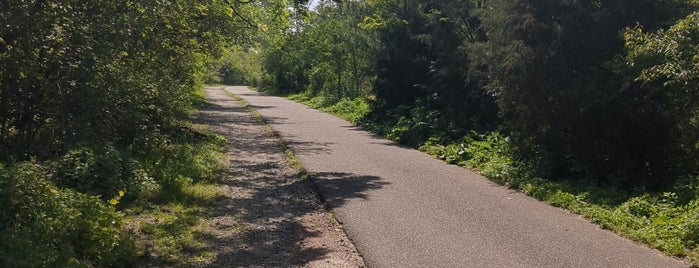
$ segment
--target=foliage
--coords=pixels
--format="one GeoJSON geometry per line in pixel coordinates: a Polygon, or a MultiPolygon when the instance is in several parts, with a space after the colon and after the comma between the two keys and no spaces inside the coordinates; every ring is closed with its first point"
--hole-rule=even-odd
{"type": "Polygon", "coordinates": [[[430,100],[426,99],[420,100],[416,100],[413,106],[399,106],[394,112],[393,116],[398,118],[396,123],[390,129],[386,136],[390,139],[407,145],[418,146],[430,137],[438,136],[439,137],[444,137],[446,132],[454,128],[449,125],[438,111],[432,108],[430,100]]]}
{"type": "Polygon", "coordinates": [[[438,139],[432,138],[420,147],[420,149],[451,164],[456,164],[479,170],[484,176],[503,183],[511,183],[512,176],[517,175],[515,164],[512,158],[512,147],[507,137],[503,137],[499,132],[493,132],[487,135],[482,135],[473,131],[460,140],[455,142],[444,143],[438,139]]]}
{"type": "Polygon", "coordinates": [[[330,106],[325,108],[324,110],[331,113],[341,115],[340,117],[347,120],[352,123],[357,123],[361,119],[365,117],[370,110],[369,104],[361,97],[356,97],[358,98],[350,99],[348,98],[342,99],[338,102],[330,106]]]}
{"type": "Polygon", "coordinates": [[[492,97],[484,91],[481,85],[483,78],[480,70],[470,68],[469,47],[480,38],[479,21],[473,14],[480,4],[473,1],[399,1],[377,1],[377,7],[373,17],[380,19],[382,23],[376,27],[380,40],[380,45],[371,53],[375,59],[374,67],[377,77],[374,89],[377,99],[377,113],[383,113],[402,105],[411,105],[417,100],[431,99],[433,106],[428,108],[436,111],[459,128],[481,130],[492,130],[497,120],[496,107],[492,97]]]}
{"type": "Polygon", "coordinates": [[[133,240],[122,231],[122,216],[114,210],[118,208],[148,207],[149,202],[175,202],[200,205],[210,204],[220,196],[220,191],[214,186],[204,183],[217,181],[223,169],[223,151],[228,143],[219,136],[186,129],[168,146],[138,157],[124,155],[110,147],[99,149],[82,148],[71,151],[60,159],[41,164],[28,162],[3,166],[0,170],[0,204],[5,208],[0,215],[3,234],[0,240],[1,266],[64,266],[74,264],[86,266],[129,266],[135,253],[133,240]],[[164,165],[150,166],[149,160],[153,160],[164,165]]]}
{"type": "Polygon", "coordinates": [[[148,183],[152,180],[143,169],[138,166],[138,162],[135,160],[128,161],[129,157],[123,157],[121,152],[110,146],[95,149],[84,147],[72,150],[51,165],[50,176],[57,186],[64,188],[70,188],[80,192],[102,197],[104,199],[108,199],[120,191],[127,192],[130,200],[138,195],[143,185],[148,183]]]}
{"type": "Polygon", "coordinates": [[[644,33],[640,26],[626,32],[625,36],[628,55],[622,69],[632,80],[627,83],[627,90],[637,92],[648,99],[652,106],[645,108],[657,114],[655,120],[662,123],[665,141],[661,144],[671,157],[673,164],[669,166],[684,173],[697,174],[698,170],[696,164],[699,159],[699,114],[699,93],[696,89],[699,77],[699,13],[695,12],[666,30],[662,30],[652,33],[644,33]]]}
{"type": "Polygon", "coordinates": [[[233,7],[221,1],[194,0],[173,2],[154,1],[19,1],[3,2],[0,6],[0,65],[4,66],[0,75],[0,158],[24,160],[34,156],[44,159],[61,155],[79,144],[86,142],[111,143],[118,147],[125,147],[141,141],[186,112],[189,105],[189,95],[199,83],[205,53],[218,51],[220,44],[245,29],[234,26],[233,7]]]}
{"type": "MultiPolygon", "coordinates": [[[[263,67],[267,73],[264,90],[281,94],[309,92],[311,95],[324,97],[331,102],[337,102],[344,98],[367,97],[374,77],[370,72],[371,61],[368,51],[374,42],[370,31],[356,27],[362,20],[362,15],[368,7],[366,3],[353,1],[341,2],[328,2],[322,1],[315,11],[310,11],[304,6],[289,7],[286,17],[287,24],[278,25],[284,29],[279,31],[280,35],[270,34],[263,48],[263,67]]],[[[286,8],[281,5],[274,8],[286,8]]]]}
{"type": "Polygon", "coordinates": [[[258,86],[262,77],[260,64],[261,62],[259,52],[253,49],[247,49],[240,47],[234,47],[223,52],[220,58],[210,69],[216,71],[207,78],[207,83],[220,83],[230,85],[241,85],[258,86]]]}
{"type": "Polygon", "coordinates": [[[133,252],[133,243],[122,232],[121,216],[115,209],[122,209],[136,203],[150,202],[149,196],[199,196],[197,181],[212,181],[220,175],[224,142],[212,135],[192,131],[183,125],[197,99],[194,91],[201,83],[207,61],[216,57],[230,41],[244,46],[252,29],[243,15],[252,8],[237,1],[192,0],[180,1],[49,1],[0,1],[0,72],[0,160],[9,164],[3,168],[0,183],[3,234],[0,240],[1,266],[129,266],[133,252]]]}
{"type": "Polygon", "coordinates": [[[125,266],[131,261],[135,253],[133,242],[129,236],[123,233],[120,227],[122,216],[109,206],[96,197],[57,187],[47,179],[46,170],[38,164],[24,163],[9,169],[0,170],[0,205],[3,209],[0,215],[1,232],[0,239],[0,266],[7,267],[67,266],[78,265],[86,267],[96,266],[103,267],[125,266]]]}
{"type": "Polygon", "coordinates": [[[366,100],[360,97],[352,99],[345,98],[336,103],[329,102],[323,97],[316,97],[306,94],[295,94],[287,96],[288,98],[305,104],[311,107],[331,113],[352,123],[357,123],[367,115],[370,111],[370,107],[366,100]]]}
{"type": "Polygon", "coordinates": [[[540,169],[550,177],[587,176],[628,187],[638,183],[653,187],[671,184],[675,169],[669,160],[678,156],[666,146],[674,142],[665,130],[668,126],[659,120],[657,99],[653,96],[623,89],[626,78],[613,69],[623,52],[623,41],[619,33],[633,22],[641,22],[651,30],[668,24],[683,13],[684,1],[632,1],[622,6],[616,1],[587,2],[583,1],[491,1],[481,15],[486,40],[472,47],[474,68],[484,68],[490,79],[486,87],[497,99],[504,130],[509,132],[522,159],[538,159],[540,169]]]}

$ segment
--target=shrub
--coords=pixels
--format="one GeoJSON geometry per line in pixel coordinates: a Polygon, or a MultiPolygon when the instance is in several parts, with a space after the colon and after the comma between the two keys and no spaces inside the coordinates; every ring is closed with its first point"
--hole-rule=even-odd
{"type": "Polygon", "coordinates": [[[143,169],[141,169],[136,161],[124,156],[121,152],[109,145],[98,149],[87,147],[81,147],[70,151],[58,160],[53,163],[50,172],[52,178],[58,186],[70,188],[80,192],[100,196],[104,199],[111,198],[120,191],[126,192],[130,198],[136,197],[141,189],[141,185],[151,180],[143,169]]]}
{"type": "Polygon", "coordinates": [[[369,104],[361,97],[352,99],[346,98],[341,99],[338,103],[332,105],[324,109],[326,111],[337,115],[355,124],[369,113],[370,109],[369,104]]]}
{"type": "Polygon", "coordinates": [[[83,266],[126,266],[131,260],[135,252],[133,242],[128,236],[121,231],[121,215],[98,198],[71,190],[61,190],[46,179],[46,169],[38,164],[24,163],[10,169],[0,171],[0,206],[4,207],[0,215],[0,267],[45,267],[66,266],[70,264],[79,264],[83,266]]]}
{"type": "Polygon", "coordinates": [[[386,135],[388,138],[406,145],[418,147],[425,143],[430,138],[434,138],[439,139],[443,137],[448,138],[452,138],[453,134],[459,132],[454,130],[453,124],[447,122],[439,111],[435,109],[434,99],[426,98],[416,100],[412,106],[400,106],[391,112],[396,114],[397,121],[386,135]]]}
{"type": "Polygon", "coordinates": [[[215,144],[208,144],[183,144],[171,145],[163,150],[166,150],[165,154],[161,160],[158,168],[163,176],[160,181],[161,184],[180,184],[186,182],[190,183],[195,182],[211,182],[219,178],[223,168],[223,153],[221,148],[215,144]]]}

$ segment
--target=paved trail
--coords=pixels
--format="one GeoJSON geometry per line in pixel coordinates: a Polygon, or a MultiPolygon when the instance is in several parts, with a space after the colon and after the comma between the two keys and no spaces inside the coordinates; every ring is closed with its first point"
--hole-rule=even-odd
{"type": "Polygon", "coordinates": [[[321,194],[335,212],[369,267],[682,267],[688,264],[606,231],[578,216],[535,200],[522,194],[495,184],[475,173],[453,165],[448,165],[421,152],[405,148],[361,130],[338,118],[281,98],[261,95],[244,87],[227,87],[226,90],[247,100],[269,123],[295,152],[318,186],[321,194]]]}

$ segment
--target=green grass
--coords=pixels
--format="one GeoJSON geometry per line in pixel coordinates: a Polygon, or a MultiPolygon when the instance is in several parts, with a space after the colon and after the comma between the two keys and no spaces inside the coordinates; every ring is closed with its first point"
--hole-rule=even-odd
{"type": "Polygon", "coordinates": [[[227,148],[227,142],[224,138],[209,131],[206,126],[192,124],[156,153],[149,155],[149,164],[157,184],[153,189],[125,208],[128,229],[136,236],[136,248],[141,260],[159,265],[202,265],[210,262],[213,255],[208,246],[205,238],[200,235],[207,226],[202,223],[202,219],[207,217],[218,199],[224,197],[219,185],[225,169],[225,152],[227,148]]]}
{"type": "Polygon", "coordinates": [[[205,246],[194,238],[193,231],[199,227],[201,222],[200,211],[193,207],[175,203],[156,207],[145,214],[140,215],[141,220],[138,226],[138,231],[145,237],[140,241],[148,241],[147,246],[150,255],[157,256],[168,263],[180,263],[183,261],[181,251],[187,250],[192,251],[199,251],[203,250],[205,246]]]}
{"type": "Polygon", "coordinates": [[[287,98],[307,105],[315,109],[319,109],[329,113],[333,114],[354,124],[356,124],[370,112],[370,107],[366,100],[360,97],[352,99],[345,98],[335,102],[333,102],[321,96],[311,96],[303,93],[301,94],[288,95],[287,98]]]}
{"type": "MultiPolygon", "coordinates": [[[[172,202],[165,204],[152,206],[146,210],[128,217],[131,223],[130,228],[137,238],[136,248],[143,261],[157,266],[182,265],[188,266],[192,265],[196,266],[209,264],[213,259],[214,254],[209,238],[205,235],[211,227],[205,220],[213,215],[211,206],[186,202],[172,202]]],[[[217,189],[212,193],[205,193],[200,190],[211,189],[216,186],[195,186],[190,190],[199,200],[210,200],[220,193],[217,189]]]]}

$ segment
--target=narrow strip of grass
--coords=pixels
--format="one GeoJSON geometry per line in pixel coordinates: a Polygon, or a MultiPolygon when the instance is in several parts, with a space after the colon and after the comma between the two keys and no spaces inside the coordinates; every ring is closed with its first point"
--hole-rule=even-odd
{"type": "Polygon", "coordinates": [[[335,102],[333,102],[322,96],[313,96],[302,93],[300,94],[296,94],[285,96],[287,98],[304,104],[315,109],[318,109],[332,114],[348,121],[354,124],[356,124],[370,112],[370,105],[361,97],[351,99],[345,98],[335,102]]]}
{"type": "MultiPolygon", "coordinates": [[[[147,156],[151,161],[145,163],[156,177],[157,184],[142,193],[138,198],[124,208],[125,220],[125,228],[134,236],[139,259],[136,266],[195,266],[206,265],[212,261],[214,254],[204,234],[208,226],[205,219],[211,216],[216,201],[224,196],[219,187],[225,170],[225,163],[228,141],[223,137],[212,132],[208,126],[189,122],[182,122],[181,133],[173,137],[167,145],[147,156]]],[[[198,100],[196,106],[199,110],[208,104],[202,91],[195,96],[198,100]]]]}

